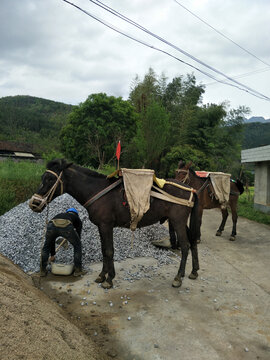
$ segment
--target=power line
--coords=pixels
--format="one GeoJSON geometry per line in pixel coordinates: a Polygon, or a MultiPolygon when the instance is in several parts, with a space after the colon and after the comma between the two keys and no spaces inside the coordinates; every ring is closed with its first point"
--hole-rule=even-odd
{"type": "MultiPolygon", "coordinates": [[[[244,78],[242,77],[250,76],[256,74],[262,73],[268,71],[270,71],[270,67],[265,68],[259,69],[253,71],[242,74],[236,75],[237,76],[232,76],[233,79],[244,78]]],[[[204,85],[207,86],[212,85],[217,83],[215,82],[217,81],[210,83],[204,85]]]]}
{"type": "Polygon", "coordinates": [[[270,64],[265,61],[261,59],[257,56],[234,41],[220,31],[215,28],[204,20],[198,16],[194,13],[179,2],[180,1],[174,0],[177,4],[187,11],[202,22],[220,35],[225,38],[248,54],[255,58],[259,61],[263,63],[268,66],[270,66],[270,64]]]}
{"type": "MultiPolygon", "coordinates": [[[[121,30],[118,29],[114,26],[92,14],[83,9],[77,5],[67,0],[62,0],[65,2],[81,11],[87,15],[101,23],[107,27],[126,37],[139,43],[152,49],[156,50],[165,54],[187,65],[218,82],[237,88],[261,99],[265,100],[270,101],[270,98],[242,84],[237,82],[218,71],[214,69],[213,71],[215,71],[221,74],[225,77],[234,82],[240,85],[240,86],[233,84],[229,83],[224,80],[220,80],[214,77],[213,75],[206,72],[184,61],[164,50],[160,49],[141,40],[137,39],[132,36],[125,33],[121,30]],[[239,87],[243,86],[244,88],[239,87]]],[[[153,36],[159,38],[154,33],[153,36]]],[[[97,5],[94,1],[89,0],[97,5]]],[[[165,39],[162,41],[167,43],[165,39]]],[[[171,46],[176,47],[172,43],[171,46]]],[[[130,21],[136,24],[131,19],[130,21]]],[[[206,65],[205,66],[212,68],[206,65]]],[[[200,62],[199,60],[196,61],[200,62]]],[[[189,56],[192,57],[192,55],[189,56]]]]}
{"type": "Polygon", "coordinates": [[[110,7],[99,0],[94,1],[92,0],[88,0],[91,2],[96,5],[100,7],[121,19],[136,27],[150,35],[165,43],[167,45],[172,47],[176,50],[182,53],[186,56],[191,58],[191,59],[208,68],[212,71],[215,72],[233,82],[243,87],[252,92],[257,94],[261,97],[267,99],[269,102],[270,98],[251,88],[237,81],[218,70],[207,64],[198,59],[197,58],[178,47],[159,36],[153,33],[141,25],[139,24],[110,7]]]}

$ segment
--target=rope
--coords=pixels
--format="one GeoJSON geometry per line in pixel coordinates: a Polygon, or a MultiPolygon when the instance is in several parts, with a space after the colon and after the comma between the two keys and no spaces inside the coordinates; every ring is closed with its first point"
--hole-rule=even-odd
{"type": "Polygon", "coordinates": [[[184,190],[189,191],[193,193],[196,193],[196,190],[192,188],[187,187],[173,182],[167,181],[166,180],[165,184],[173,185],[174,186],[184,190]]]}
{"type": "Polygon", "coordinates": [[[158,192],[151,191],[150,194],[153,197],[159,198],[159,199],[174,203],[190,207],[192,207],[194,206],[194,202],[192,202],[193,192],[190,193],[190,197],[189,200],[176,197],[164,191],[157,187],[153,186],[154,189],[158,191],[158,192]]]}

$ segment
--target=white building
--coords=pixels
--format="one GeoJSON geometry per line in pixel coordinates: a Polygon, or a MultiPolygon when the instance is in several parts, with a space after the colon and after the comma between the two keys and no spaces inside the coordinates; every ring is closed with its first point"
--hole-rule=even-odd
{"type": "Polygon", "coordinates": [[[255,173],[254,196],[254,208],[266,213],[270,213],[270,145],[266,146],[244,150],[241,151],[241,163],[255,163],[255,173]]]}

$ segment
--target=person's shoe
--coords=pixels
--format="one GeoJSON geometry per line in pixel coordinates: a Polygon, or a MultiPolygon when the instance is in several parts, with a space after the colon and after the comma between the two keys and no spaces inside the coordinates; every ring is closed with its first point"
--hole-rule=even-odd
{"type": "Polygon", "coordinates": [[[86,271],[79,268],[75,268],[73,275],[73,276],[78,277],[86,274],[87,272],[86,271]]]}

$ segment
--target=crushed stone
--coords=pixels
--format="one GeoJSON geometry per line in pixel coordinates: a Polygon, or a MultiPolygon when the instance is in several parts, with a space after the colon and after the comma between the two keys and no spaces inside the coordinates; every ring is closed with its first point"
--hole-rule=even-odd
{"type": "MultiPolygon", "coordinates": [[[[92,263],[103,261],[99,234],[97,226],[90,222],[86,209],[79,204],[74,198],[67,194],[63,194],[52,201],[48,209],[44,209],[42,213],[35,213],[29,207],[29,201],[24,202],[13,208],[0,217],[0,252],[22,268],[23,272],[35,272],[39,271],[40,263],[40,254],[44,239],[46,227],[46,219],[48,214],[48,221],[58,213],[64,212],[71,207],[75,207],[79,212],[80,217],[83,223],[83,227],[81,239],[82,243],[82,253],[83,265],[86,267],[92,263]]],[[[135,230],[133,240],[131,230],[124,228],[114,228],[114,247],[115,251],[114,256],[114,261],[122,261],[128,258],[143,257],[152,257],[156,259],[160,265],[170,264],[176,260],[171,251],[155,247],[150,243],[168,235],[168,230],[162,225],[158,223],[154,225],[135,230]]],[[[56,255],[56,262],[61,263],[73,263],[73,247],[69,243],[69,247],[66,251],[62,246],[56,255]]]]}

